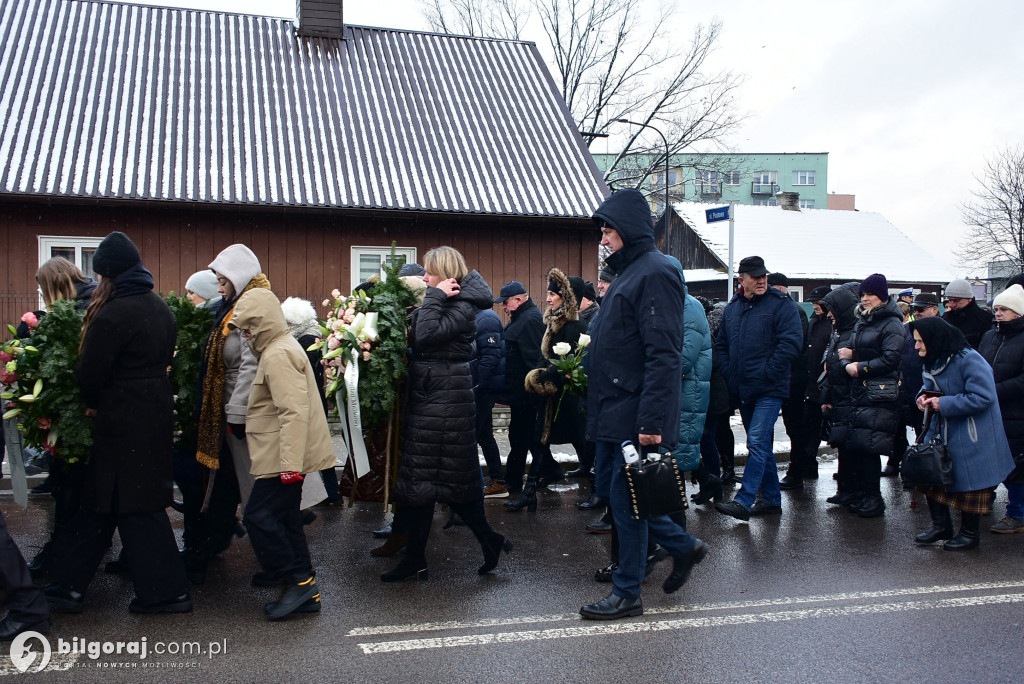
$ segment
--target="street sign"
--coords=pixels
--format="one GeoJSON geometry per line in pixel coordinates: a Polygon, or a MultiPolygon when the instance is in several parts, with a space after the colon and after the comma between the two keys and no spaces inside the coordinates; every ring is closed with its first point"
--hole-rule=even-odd
{"type": "Polygon", "coordinates": [[[730,220],[729,212],[730,208],[729,206],[725,206],[706,210],[706,222],[710,223],[730,220]]]}

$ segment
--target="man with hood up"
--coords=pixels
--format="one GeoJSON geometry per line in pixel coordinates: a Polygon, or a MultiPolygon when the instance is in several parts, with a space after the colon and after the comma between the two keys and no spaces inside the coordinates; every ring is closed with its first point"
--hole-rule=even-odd
{"type": "Polygon", "coordinates": [[[233,329],[239,329],[259,361],[249,394],[246,415],[246,437],[255,481],[243,516],[252,545],[266,578],[279,580],[284,587],[280,600],[264,605],[268,620],[277,620],[293,612],[314,612],[320,609],[320,594],[314,576],[303,527],[300,505],[304,475],[333,466],[335,455],[314,374],[304,350],[290,333],[277,297],[269,289],[255,288],[240,296],[228,325],[233,329]]]}
{"type": "Polygon", "coordinates": [[[596,442],[595,491],[610,502],[619,540],[618,567],[612,575],[613,592],[601,601],[581,607],[580,613],[586,619],[614,619],[642,614],[641,585],[645,575],[648,535],[674,557],[674,569],[662,585],[666,594],[678,590],[687,579],[694,565],[705,557],[709,546],[690,535],[667,516],[638,521],[632,519],[621,444],[626,441],[638,442],[640,448],[673,447],[679,438],[681,371],[684,331],[684,284],[672,264],[656,249],[649,205],[640,192],[632,189],[616,192],[603,203],[592,217],[602,232],[601,244],[612,251],[606,262],[618,274],[602,300],[602,311],[590,327],[591,345],[585,360],[588,370],[587,439],[596,442]]]}

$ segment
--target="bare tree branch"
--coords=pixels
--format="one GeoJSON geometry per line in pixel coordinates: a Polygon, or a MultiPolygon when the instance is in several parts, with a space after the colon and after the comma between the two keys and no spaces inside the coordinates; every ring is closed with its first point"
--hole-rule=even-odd
{"type": "Polygon", "coordinates": [[[967,236],[959,243],[959,265],[967,267],[983,267],[992,262],[1008,261],[1018,273],[1024,270],[1024,145],[1013,148],[1007,147],[997,152],[987,163],[981,174],[974,177],[979,187],[971,191],[974,199],[962,203],[962,215],[964,224],[968,226],[967,236]]]}
{"type": "MultiPolygon", "coordinates": [[[[735,95],[741,79],[730,72],[708,73],[706,64],[718,41],[723,26],[717,21],[707,26],[697,25],[689,42],[668,31],[674,5],[667,2],[650,23],[640,20],[646,0],[530,0],[528,10],[521,0],[426,0],[428,22],[437,30],[492,37],[519,38],[531,16],[537,19],[543,31],[564,100],[582,133],[624,132],[618,118],[656,126],[667,137],[670,156],[702,146],[725,150],[724,138],[737,129],[744,117],[735,110],[735,95]]],[[[641,187],[665,165],[665,145],[638,126],[631,130],[619,157],[606,171],[606,180],[618,187],[641,187]]],[[[597,138],[583,135],[588,146],[597,138]]]]}

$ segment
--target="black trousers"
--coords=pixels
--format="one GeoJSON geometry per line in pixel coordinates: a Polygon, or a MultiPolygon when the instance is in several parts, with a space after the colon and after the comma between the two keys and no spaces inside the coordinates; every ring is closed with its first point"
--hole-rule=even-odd
{"type": "Polygon", "coordinates": [[[300,483],[285,484],[277,477],[256,480],[244,514],[245,523],[253,549],[263,570],[272,576],[282,578],[286,583],[294,584],[308,579],[313,573],[307,542],[304,532],[300,507],[302,487],[300,483]]]}
{"type": "Polygon", "coordinates": [[[52,575],[61,584],[75,591],[85,593],[110,543],[115,529],[119,532],[123,547],[122,556],[127,562],[136,597],[142,604],[152,604],[172,599],[188,592],[190,587],[166,511],[136,514],[99,513],[81,507],[66,536],[61,538],[52,575]]]}
{"type": "Polygon", "coordinates": [[[521,491],[528,450],[533,456],[533,464],[530,475],[536,476],[544,472],[536,468],[550,467],[554,462],[549,448],[543,445],[537,438],[537,428],[538,411],[536,402],[529,399],[522,400],[514,399],[509,401],[510,413],[509,438],[510,450],[506,463],[505,481],[509,491],[515,493],[521,491]]]}
{"type": "MultiPolygon", "coordinates": [[[[405,553],[408,559],[425,563],[426,559],[426,548],[433,520],[434,504],[424,506],[400,507],[409,538],[405,553]]],[[[480,543],[482,550],[496,538],[496,533],[490,528],[484,513],[482,502],[473,502],[460,504],[449,504],[449,508],[463,520],[480,543]]]]}
{"type": "Polygon", "coordinates": [[[785,423],[787,412],[786,406],[788,402],[783,404],[783,417],[787,432],[791,440],[791,453],[790,476],[795,479],[801,480],[806,476],[817,472],[817,452],[821,439],[822,417],[820,403],[809,401],[800,401],[799,408],[802,413],[800,432],[796,436],[790,432],[789,424],[785,423]]]}
{"type": "Polygon", "coordinates": [[[2,513],[0,513],[0,589],[4,596],[4,602],[12,619],[25,623],[37,623],[49,617],[49,607],[41,590],[34,585],[22,554],[10,535],[2,513]]]}
{"type": "Polygon", "coordinates": [[[839,447],[838,452],[838,491],[845,493],[849,492],[880,496],[880,485],[881,463],[879,454],[847,447],[839,447]]]}
{"type": "Polygon", "coordinates": [[[478,444],[483,453],[488,470],[489,477],[494,481],[504,481],[499,449],[493,433],[493,408],[495,404],[495,398],[493,394],[478,391],[475,396],[477,416],[476,421],[476,435],[478,444]]]}

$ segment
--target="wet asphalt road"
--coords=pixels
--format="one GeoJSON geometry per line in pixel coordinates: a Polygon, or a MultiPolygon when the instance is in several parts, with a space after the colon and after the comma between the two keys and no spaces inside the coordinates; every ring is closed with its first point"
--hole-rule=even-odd
{"type": "MultiPolygon", "coordinates": [[[[610,588],[591,579],[595,569],[608,563],[608,538],[584,533],[583,524],[596,517],[573,506],[586,495],[573,480],[542,493],[536,514],[505,512],[499,499],[486,502],[491,524],[516,543],[492,576],[478,577],[479,550],[466,528],[440,529],[446,515],[438,511],[429,547],[430,580],[383,585],[377,576],[397,561],[368,555],[383,514],[379,504],[319,509],[320,518],[306,529],[323,596],[323,612],[269,624],[262,618],[261,605],[277,592],[248,585],[256,565],[247,538],[236,543],[212,566],[205,585],[194,588],[195,611],[188,615],[142,616],[127,613],[132,584],[121,577],[98,574],[88,594],[84,614],[56,616],[50,640],[130,641],[145,637],[150,651],[161,641],[173,649],[178,642],[219,643],[223,652],[212,655],[99,656],[54,655],[47,671],[15,678],[32,682],[123,681],[255,682],[346,681],[436,682],[559,681],[569,682],[674,681],[812,682],[931,681],[1020,682],[1024,677],[1020,656],[1024,638],[1024,535],[991,535],[986,528],[1004,512],[1005,495],[1001,490],[995,517],[984,518],[981,550],[963,553],[944,552],[940,547],[915,548],[911,537],[929,523],[925,506],[910,508],[910,495],[889,479],[882,486],[889,508],[885,518],[866,520],[824,503],[834,491],[834,462],[824,457],[819,481],[800,492],[783,492],[784,514],[743,524],[703,506],[689,509],[689,529],[713,547],[681,592],[667,597],[660,588],[671,562],[660,565],[644,587],[644,616],[606,623],[580,620],[578,606],[602,598],[610,588]]],[[[0,508],[21,548],[29,553],[45,539],[50,498],[35,497],[25,512],[6,493],[0,496],[0,508]]],[[[14,672],[3,646],[0,675],[14,672]]],[[[180,534],[180,516],[171,514],[180,534]]]]}

